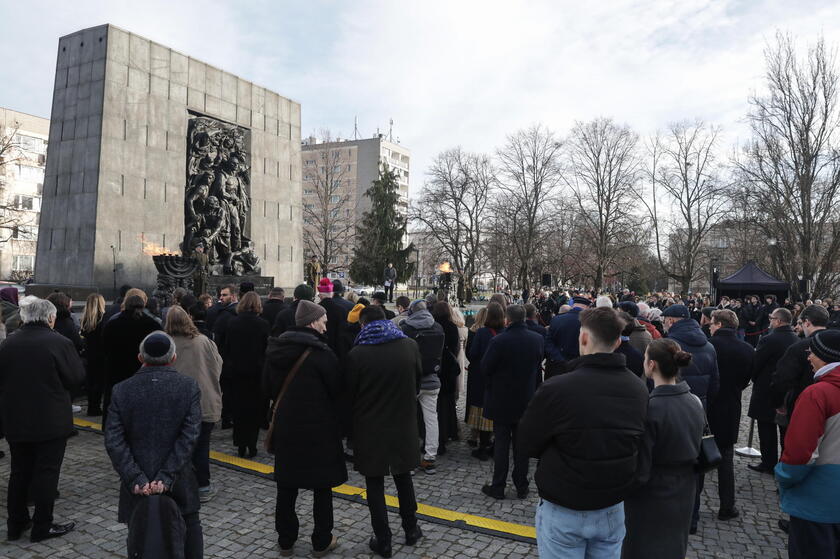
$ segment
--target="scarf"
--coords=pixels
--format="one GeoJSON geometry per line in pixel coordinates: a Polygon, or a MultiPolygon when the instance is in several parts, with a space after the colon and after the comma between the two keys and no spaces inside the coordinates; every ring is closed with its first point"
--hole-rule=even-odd
{"type": "Polygon", "coordinates": [[[364,326],[355,340],[354,345],[376,345],[407,337],[400,329],[389,320],[377,320],[364,326]]]}

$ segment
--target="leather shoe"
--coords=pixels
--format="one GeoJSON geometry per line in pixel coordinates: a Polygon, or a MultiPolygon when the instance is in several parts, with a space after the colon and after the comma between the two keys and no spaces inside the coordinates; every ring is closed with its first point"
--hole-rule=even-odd
{"type": "Polygon", "coordinates": [[[529,493],[529,488],[527,487],[522,487],[516,489],[517,498],[522,499],[524,499],[528,497],[529,493]]]}
{"type": "Polygon", "coordinates": [[[392,548],[390,542],[379,542],[375,535],[370,538],[369,545],[370,549],[375,553],[385,558],[389,558],[392,557],[392,548]]]}
{"type": "Polygon", "coordinates": [[[423,536],[422,531],[418,525],[415,525],[414,529],[410,531],[406,531],[405,538],[405,545],[410,546],[414,546],[423,536]]]}
{"type": "Polygon", "coordinates": [[[731,520],[737,518],[739,515],[739,511],[735,508],[730,509],[719,509],[718,520],[725,521],[731,520]]]}
{"type": "Polygon", "coordinates": [[[690,526],[689,534],[691,535],[695,535],[696,534],[698,530],[698,526],[695,524],[694,524],[690,526]]]}
{"type": "Polygon", "coordinates": [[[53,524],[46,533],[40,534],[31,533],[30,540],[33,544],[34,543],[54,538],[63,536],[75,529],[75,522],[71,522],[64,524],[53,524]]]}
{"type": "Polygon", "coordinates": [[[24,526],[16,530],[9,530],[7,534],[7,541],[16,541],[20,539],[24,532],[28,531],[32,526],[32,520],[28,520],[24,526]]]}
{"type": "Polygon", "coordinates": [[[779,519],[778,524],[779,528],[786,533],[789,533],[789,527],[790,523],[789,520],[783,519],[779,519]]]}
{"type": "Polygon", "coordinates": [[[774,475],[773,469],[769,468],[762,464],[754,465],[756,464],[748,464],[747,467],[751,470],[756,472],[765,474],[774,475]]]}
{"type": "Polygon", "coordinates": [[[484,494],[498,500],[503,500],[505,497],[504,490],[500,490],[495,488],[491,485],[484,485],[481,490],[484,494]]]}

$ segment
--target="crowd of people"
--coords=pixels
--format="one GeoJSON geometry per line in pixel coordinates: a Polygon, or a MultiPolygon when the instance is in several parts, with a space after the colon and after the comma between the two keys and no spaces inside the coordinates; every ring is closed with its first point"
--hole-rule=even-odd
{"type": "Polygon", "coordinates": [[[537,546],[542,557],[641,558],[685,558],[689,536],[697,531],[705,471],[717,469],[721,522],[737,518],[734,452],[741,424],[741,391],[753,383],[748,415],[757,421],[762,457],[747,475],[776,475],[791,557],[834,559],[840,548],[840,475],[840,331],[831,328],[838,313],[829,300],[778,305],[774,297],[712,300],[658,293],[642,298],[626,290],[615,296],[578,291],[525,293],[519,302],[500,292],[474,315],[464,316],[441,291],[417,300],[396,296],[394,310],[385,307],[391,293],[375,292],[369,300],[346,291],[340,281],[320,278],[315,287],[301,283],[290,298],[278,287],[263,300],[248,281],[196,297],[180,288],[162,307],[142,290],[125,286],[111,306],[98,293],[89,295],[79,321],[71,311],[73,301],[61,292],[42,299],[0,291],[8,336],[0,345],[0,415],[11,452],[8,504],[8,540],[17,540],[31,527],[32,542],[63,535],[75,529],[72,523],[55,523],[52,513],[66,441],[74,432],[71,405],[84,392],[88,416],[102,416],[105,447],[120,480],[118,520],[129,524],[128,556],[151,537],[146,528],[150,509],[183,529],[180,538],[164,538],[189,558],[203,557],[200,506],[215,497],[209,465],[211,432],[218,426],[228,430],[241,458],[272,452],[277,490],[275,520],[280,556],[291,556],[300,533],[295,503],[301,488],[313,491],[312,556],[323,557],[336,548],[331,489],[348,480],[348,463],[365,478],[372,533],[368,547],[379,556],[391,557],[393,537],[385,504],[385,476],[394,478],[405,544],[414,546],[424,535],[417,521],[413,475],[434,475],[446,467],[446,448],[465,439],[475,460],[493,461],[493,478],[476,489],[492,499],[525,498],[530,494],[529,461],[538,459],[534,481],[540,499],[536,514],[537,546]],[[717,455],[705,469],[711,439],[717,455]],[[464,415],[459,418],[456,403],[464,392],[464,415]]]}

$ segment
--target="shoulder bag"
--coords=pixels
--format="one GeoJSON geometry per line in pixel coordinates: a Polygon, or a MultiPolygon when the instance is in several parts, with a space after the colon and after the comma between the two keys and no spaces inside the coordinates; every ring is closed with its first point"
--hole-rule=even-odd
{"type": "Polygon", "coordinates": [[[307,348],[293,366],[286,378],[278,395],[275,400],[272,408],[271,419],[264,443],[265,450],[270,454],[274,454],[273,435],[278,407],[291,382],[296,375],[305,360],[311,352],[311,348],[307,348]]]}
{"type": "Polygon", "coordinates": [[[717,468],[723,460],[719,449],[709,427],[707,416],[704,408],[704,428],[701,440],[699,455],[694,469],[698,473],[704,474],[717,468]]]}

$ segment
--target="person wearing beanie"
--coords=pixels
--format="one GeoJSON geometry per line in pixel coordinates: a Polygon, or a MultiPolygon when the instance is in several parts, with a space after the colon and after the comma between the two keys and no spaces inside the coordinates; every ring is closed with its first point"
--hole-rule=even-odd
{"type": "MultiPolygon", "coordinates": [[[[333,281],[333,297],[338,304],[345,310],[345,313],[353,309],[354,303],[345,298],[346,289],[341,280],[337,279],[333,281]]],[[[346,314],[344,318],[346,319],[346,314]]]]}
{"type": "Polygon", "coordinates": [[[344,305],[339,302],[341,299],[334,298],[334,284],[326,277],[320,280],[318,287],[318,294],[320,305],[325,312],[327,317],[326,330],[326,336],[327,342],[332,350],[337,354],[340,352],[339,346],[340,342],[341,334],[345,327],[346,323],[347,311],[344,305]]]}
{"type": "Polygon", "coordinates": [[[281,556],[292,556],[300,525],[295,510],[299,489],[312,489],[314,526],[311,538],[313,557],[324,557],[339,544],[333,533],[332,488],[346,482],[347,476],[341,441],[342,426],[346,421],[341,412],[342,377],[340,364],[325,336],[329,322],[327,311],[320,305],[301,298],[295,312],[295,323],[279,336],[269,339],[263,372],[263,393],[274,400],[272,441],[275,456],[274,477],[277,487],[275,522],[281,556]],[[290,374],[296,366],[297,370],[288,384],[285,393],[280,396],[290,374]]]}
{"type": "Polygon", "coordinates": [[[306,283],[302,283],[295,288],[293,294],[293,300],[292,304],[282,311],[278,313],[272,328],[271,335],[275,337],[278,336],[288,329],[296,324],[295,317],[298,304],[301,300],[312,301],[315,295],[314,289],[306,283]]]}
{"type": "Polygon", "coordinates": [[[128,523],[140,497],[167,493],[178,506],[186,526],[184,558],[197,559],[203,557],[203,537],[199,514],[200,502],[197,482],[192,464],[192,453],[201,429],[201,391],[195,380],[178,372],[172,365],[177,356],[175,342],[166,334],[158,330],[145,337],[140,345],[139,359],[143,366],[133,376],[114,386],[108,420],[105,426],[105,446],[113,465],[121,480],[118,513],[118,522],[128,523]]]}
{"type": "Polygon", "coordinates": [[[833,558],[840,550],[840,508],[837,504],[840,499],[840,330],[820,330],[810,337],[808,360],[812,368],[814,383],[803,390],[798,399],[785,436],[781,461],[775,466],[775,475],[778,483],[782,510],[790,515],[788,551],[790,559],[833,558]]]}

